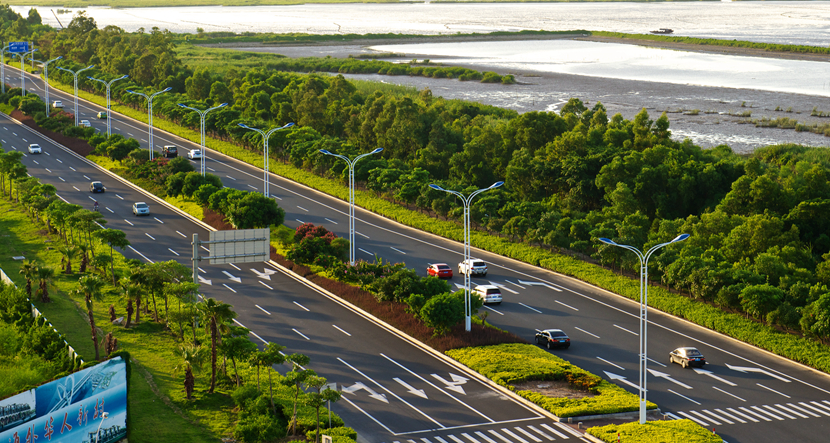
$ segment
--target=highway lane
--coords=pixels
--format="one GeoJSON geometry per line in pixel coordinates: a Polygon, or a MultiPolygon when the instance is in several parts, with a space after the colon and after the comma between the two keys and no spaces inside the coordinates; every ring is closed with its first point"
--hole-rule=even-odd
{"type": "MultiPolygon", "coordinates": [[[[775,435],[803,435],[807,442],[827,426],[827,416],[822,414],[821,403],[830,399],[827,376],[675,318],[652,311],[649,339],[650,368],[658,372],[649,377],[649,398],[677,417],[691,418],[708,427],[714,425],[731,443],[775,435]],[[667,364],[669,350],[682,345],[698,346],[711,364],[705,368],[714,374],[699,373],[667,364]],[[727,366],[753,368],[775,374],[778,378],[759,372],[740,372],[727,366]],[[736,383],[737,387],[718,381],[715,376],[736,383]],[[758,417],[740,407],[763,415],[758,417]]],[[[506,303],[488,309],[490,322],[532,339],[534,328],[561,327],[573,338],[573,347],[556,353],[595,373],[626,377],[615,382],[634,392],[626,381],[637,381],[636,304],[582,283],[530,266],[480,251],[475,251],[492,269],[486,278],[476,278],[473,282],[502,284],[506,303]],[[547,284],[543,286],[528,285],[527,281],[547,284]]],[[[376,254],[388,260],[406,262],[408,266],[422,271],[428,262],[446,261],[454,268],[460,256],[461,245],[401,226],[386,219],[358,209],[357,236],[358,258],[370,259],[376,254]]],[[[342,237],[347,234],[346,206],[343,202],[272,175],[272,193],[286,212],[286,224],[295,227],[303,222],[322,224],[342,237]]],[[[209,170],[223,178],[225,185],[242,189],[261,188],[261,171],[209,150],[209,170]]],[[[157,144],[174,144],[191,148],[196,145],[154,130],[157,144]]],[[[113,126],[124,126],[134,134],[143,126],[132,121],[113,126]]],[[[99,108],[88,106],[90,116],[99,108]]],[[[461,283],[457,276],[452,283],[461,283]]]]}

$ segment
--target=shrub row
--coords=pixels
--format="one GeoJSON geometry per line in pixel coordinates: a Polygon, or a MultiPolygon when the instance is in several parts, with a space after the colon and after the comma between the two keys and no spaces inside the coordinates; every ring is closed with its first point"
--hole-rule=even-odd
{"type": "Polygon", "coordinates": [[[723,443],[722,438],[703,428],[690,420],[685,419],[681,420],[661,421],[651,421],[644,424],[635,423],[613,424],[605,426],[588,428],[586,432],[608,443],[723,443]]]}

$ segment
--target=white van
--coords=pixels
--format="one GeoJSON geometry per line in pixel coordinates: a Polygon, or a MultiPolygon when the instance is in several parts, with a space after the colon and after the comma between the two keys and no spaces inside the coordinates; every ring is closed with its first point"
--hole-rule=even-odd
{"type": "Polygon", "coordinates": [[[497,286],[491,285],[478,285],[473,290],[473,294],[477,295],[482,299],[484,304],[500,304],[502,301],[502,296],[500,290],[497,286]]]}
{"type": "Polygon", "coordinates": [[[52,107],[55,108],[64,108],[62,101],[55,101],[52,103],[52,107]]]}

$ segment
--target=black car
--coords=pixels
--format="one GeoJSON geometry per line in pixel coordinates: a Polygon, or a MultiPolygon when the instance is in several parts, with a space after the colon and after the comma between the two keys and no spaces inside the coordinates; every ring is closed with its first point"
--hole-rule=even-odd
{"type": "Polygon", "coordinates": [[[561,329],[548,329],[546,330],[538,330],[535,336],[536,344],[545,345],[548,349],[559,348],[569,348],[570,344],[570,339],[561,329]]]}
{"type": "Polygon", "coordinates": [[[163,146],[162,151],[162,155],[166,158],[174,158],[178,156],[177,148],[176,146],[168,145],[167,146],[163,146]]]}
{"type": "Polygon", "coordinates": [[[703,355],[695,347],[682,347],[670,352],[670,362],[679,364],[684,368],[691,366],[703,367],[707,363],[703,355]]]}
{"type": "Polygon", "coordinates": [[[92,183],[91,181],[89,188],[89,192],[96,193],[104,193],[106,188],[103,186],[102,182],[98,181],[93,181],[92,183]]]}

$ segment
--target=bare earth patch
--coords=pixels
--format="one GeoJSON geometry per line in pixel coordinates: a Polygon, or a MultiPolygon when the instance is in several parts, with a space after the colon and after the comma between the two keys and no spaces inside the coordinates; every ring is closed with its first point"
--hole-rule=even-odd
{"type": "Polygon", "coordinates": [[[579,399],[589,397],[596,395],[586,391],[578,390],[573,388],[565,381],[537,381],[532,380],[511,384],[518,390],[535,392],[553,398],[560,398],[579,399]]]}

